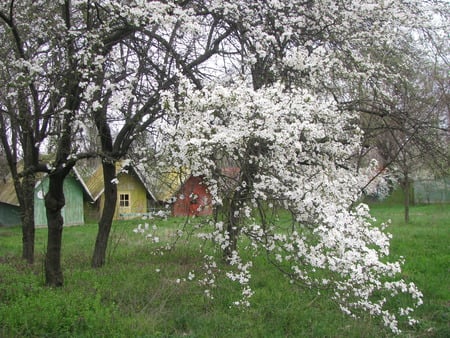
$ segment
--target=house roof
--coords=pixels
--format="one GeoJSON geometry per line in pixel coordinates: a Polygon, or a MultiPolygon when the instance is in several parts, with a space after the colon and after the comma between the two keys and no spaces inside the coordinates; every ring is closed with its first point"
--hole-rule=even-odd
{"type": "Polygon", "coordinates": [[[102,166],[100,164],[89,176],[85,178],[86,187],[92,201],[96,201],[101,195],[104,191],[103,170],[102,166]]]}
{"type": "Polygon", "coordinates": [[[190,176],[189,170],[182,170],[168,169],[166,170],[160,170],[157,172],[155,172],[148,176],[148,183],[152,190],[156,201],[166,201],[176,195],[182,185],[190,176]]]}
{"type": "MultiPolygon", "coordinates": [[[[103,168],[102,165],[98,165],[95,167],[91,167],[90,169],[85,167],[79,171],[83,171],[83,175],[86,189],[89,193],[90,198],[95,201],[103,194],[104,190],[103,168]]],[[[125,169],[129,171],[136,176],[143,185],[148,193],[152,198],[156,200],[156,199],[144,175],[141,174],[139,170],[134,167],[130,165],[125,161],[120,161],[116,163],[116,170],[117,176],[123,175],[122,171],[125,169]]]]}
{"type": "Polygon", "coordinates": [[[0,185],[0,202],[1,202],[12,205],[18,206],[19,204],[14,185],[14,183],[11,176],[9,174],[7,177],[1,180],[0,185]]]}

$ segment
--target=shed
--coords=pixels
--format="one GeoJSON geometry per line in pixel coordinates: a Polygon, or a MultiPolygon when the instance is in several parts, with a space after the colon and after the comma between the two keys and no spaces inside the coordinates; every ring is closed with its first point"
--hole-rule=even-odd
{"type": "Polygon", "coordinates": [[[182,185],[178,192],[177,197],[173,205],[172,211],[174,216],[204,216],[211,215],[213,211],[211,203],[212,199],[211,195],[201,176],[190,176],[182,185]]]}
{"type": "Polygon", "coordinates": [[[20,213],[20,209],[18,206],[9,204],[7,203],[0,202],[0,227],[3,226],[13,226],[21,224],[20,213]]]}
{"type": "MultiPolygon", "coordinates": [[[[83,209],[84,191],[83,186],[77,176],[73,172],[65,178],[63,186],[65,198],[65,205],[61,211],[64,221],[64,225],[77,225],[84,224],[84,207],[83,209]]],[[[36,184],[34,195],[34,210],[35,226],[47,226],[47,221],[44,197],[48,190],[49,180],[47,176],[36,184]]]]}
{"type": "MultiPolygon", "coordinates": [[[[175,216],[204,216],[213,214],[212,197],[203,176],[191,175],[189,168],[168,168],[168,169],[156,171],[150,176],[152,189],[156,198],[161,204],[172,203],[172,214],[175,216]]],[[[235,187],[240,171],[238,167],[223,167],[221,170],[221,185],[227,189],[232,189],[235,187]]]]}
{"type": "Polygon", "coordinates": [[[172,168],[166,169],[159,168],[159,169],[152,171],[146,178],[157,203],[161,206],[171,202],[180,189],[183,183],[190,177],[190,173],[185,169],[176,169],[172,168]]]}
{"type": "MultiPolygon", "coordinates": [[[[84,224],[84,213],[83,204],[84,194],[83,183],[75,169],[64,179],[64,191],[66,204],[62,210],[62,214],[65,225],[84,224]]],[[[19,202],[14,188],[13,179],[9,177],[0,184],[0,225],[16,225],[21,224],[19,202]]],[[[46,226],[47,222],[44,197],[48,189],[48,176],[44,175],[37,180],[34,192],[34,214],[35,226],[46,226]]]]}
{"type": "Polygon", "coordinates": [[[15,191],[13,180],[8,176],[0,181],[0,226],[10,226],[17,225],[21,224],[20,215],[20,210],[18,200],[15,191]]]}
{"type": "MultiPolygon", "coordinates": [[[[127,219],[140,217],[148,213],[155,200],[153,195],[146,185],[144,180],[141,175],[134,167],[127,165],[122,169],[124,162],[116,163],[117,179],[117,201],[114,219],[127,219]]],[[[103,168],[100,164],[90,173],[82,174],[90,176],[86,178],[86,187],[89,192],[90,200],[85,202],[85,213],[89,219],[98,220],[103,210],[104,202],[104,191],[103,168]]]]}

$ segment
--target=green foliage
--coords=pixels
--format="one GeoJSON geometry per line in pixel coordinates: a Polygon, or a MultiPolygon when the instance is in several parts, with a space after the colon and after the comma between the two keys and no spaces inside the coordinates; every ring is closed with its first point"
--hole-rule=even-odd
{"type": "MultiPolygon", "coordinates": [[[[255,291],[250,308],[242,310],[230,305],[239,298],[240,290],[228,280],[219,280],[213,292],[214,300],[208,299],[196,281],[185,280],[189,272],[196,269],[202,261],[197,249],[198,242],[192,241],[190,245],[182,242],[173,250],[158,256],[151,250],[156,246],[139,234],[132,233],[137,222],[127,221],[114,224],[109,245],[108,264],[99,270],[90,269],[90,260],[97,228],[92,225],[65,228],[63,236],[63,264],[66,282],[62,289],[51,289],[44,286],[42,264],[47,232],[45,228],[36,230],[36,264],[30,267],[20,260],[21,233],[19,228],[0,228],[0,336],[81,337],[177,337],[181,336],[196,337],[384,337],[391,334],[369,316],[357,319],[347,318],[327,296],[327,290],[315,291],[292,285],[267,263],[264,256],[257,257],[254,263],[252,287],[255,291]]],[[[450,215],[447,206],[421,206],[411,208],[412,221],[407,225],[403,224],[403,207],[388,207],[378,204],[374,208],[374,213],[381,222],[391,217],[392,225],[388,230],[394,235],[391,250],[394,257],[404,256],[406,261],[403,274],[405,279],[416,283],[424,293],[424,305],[419,308],[417,315],[421,322],[416,329],[403,328],[403,337],[450,337],[450,311],[448,301],[450,297],[450,253],[447,246],[450,241],[450,215]]],[[[166,221],[156,221],[158,236],[169,236],[185,220],[173,218],[166,221]]]]}

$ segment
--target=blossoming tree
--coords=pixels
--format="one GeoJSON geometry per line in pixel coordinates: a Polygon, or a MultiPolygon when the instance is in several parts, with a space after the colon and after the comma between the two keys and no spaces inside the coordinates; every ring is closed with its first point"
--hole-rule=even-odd
{"type": "MultiPolygon", "coordinates": [[[[344,312],[351,314],[363,311],[380,316],[394,332],[398,331],[398,318],[404,318],[412,325],[411,306],[391,311],[390,298],[404,292],[412,298],[412,308],[421,303],[421,295],[415,286],[396,277],[400,271],[400,262],[389,262],[389,236],[377,227],[372,226],[367,206],[357,204],[360,190],[366,186],[368,179],[358,175],[353,157],[360,149],[360,132],[355,124],[361,111],[367,107],[367,97],[360,95],[360,87],[369,88],[374,95],[387,95],[380,80],[396,81],[398,75],[389,60],[400,42],[408,41],[411,32],[419,33],[421,29],[429,28],[430,3],[371,1],[272,1],[236,2],[210,1],[205,8],[219,25],[217,18],[226,18],[224,22],[235,30],[222,42],[228,49],[217,53],[225,60],[214,65],[215,71],[201,81],[198,76],[212,64],[200,64],[190,72],[186,72],[183,63],[177,63],[181,74],[187,77],[198,90],[186,84],[186,91],[178,90],[172,101],[170,92],[161,107],[172,113],[169,120],[177,122],[172,130],[164,130],[173,138],[167,149],[167,165],[189,168],[193,174],[203,176],[213,197],[216,214],[200,236],[213,242],[222,251],[226,262],[238,270],[227,275],[243,285],[243,298],[237,304],[246,305],[252,293],[249,282],[251,262],[243,262],[240,252],[247,247],[266,251],[273,262],[294,281],[311,287],[332,289],[336,300],[344,312]],[[283,227],[268,211],[276,207],[291,216],[292,224],[283,227]],[[223,168],[224,163],[239,168],[239,174],[230,177],[223,168]],[[243,247],[240,243],[244,236],[252,245],[243,247]]],[[[384,114],[381,104],[371,106],[371,114],[384,114]]],[[[200,281],[208,286],[214,278],[210,276],[200,281]]],[[[206,265],[217,267],[209,255],[206,265]]]]}
{"type": "Polygon", "coordinates": [[[62,218],[59,212],[64,205],[64,197],[62,193],[62,182],[75,162],[67,160],[73,149],[72,143],[76,128],[73,123],[80,103],[79,96],[79,72],[75,64],[75,40],[67,34],[71,27],[70,11],[64,11],[64,6],[46,5],[40,2],[27,3],[10,1],[0,3],[0,30],[2,34],[1,94],[0,103],[2,117],[1,122],[2,139],[22,210],[24,255],[28,262],[33,262],[34,243],[33,195],[35,180],[35,173],[39,170],[50,174],[50,192],[46,195],[47,215],[49,222],[49,239],[46,260],[46,276],[51,285],[62,285],[62,276],[59,266],[60,237],[62,230],[62,218]],[[59,141],[51,164],[40,160],[40,152],[49,135],[58,133],[59,141]],[[18,168],[17,163],[23,158],[24,168],[18,168]],[[40,14],[47,19],[41,20],[40,14]]]}
{"type": "Polygon", "coordinates": [[[127,1],[123,2],[116,1],[105,4],[98,13],[101,19],[96,20],[96,25],[103,26],[102,21],[116,21],[134,33],[113,46],[105,45],[101,46],[96,42],[99,49],[103,54],[93,74],[94,81],[88,85],[90,95],[88,99],[101,143],[105,189],[105,205],[99,224],[99,229],[92,262],[93,267],[100,267],[105,263],[107,242],[116,204],[115,171],[114,162],[125,156],[131,157],[130,151],[133,145],[146,131],[151,130],[154,122],[164,117],[164,113],[160,105],[161,94],[167,90],[176,91],[179,70],[200,87],[200,79],[206,74],[198,69],[219,53],[223,53],[222,42],[229,37],[234,30],[222,17],[216,16],[208,10],[207,4],[190,2],[156,2],[131,4],[127,1]],[[116,122],[115,127],[110,126],[116,122]]]}
{"type": "Polygon", "coordinates": [[[240,254],[242,250],[265,251],[272,262],[294,282],[313,288],[332,288],[334,300],[338,302],[343,311],[352,315],[361,310],[380,317],[396,333],[398,317],[405,316],[410,323],[415,323],[410,316],[411,308],[399,308],[397,314],[387,309],[390,296],[402,293],[409,294],[413,301],[412,307],[420,305],[422,296],[416,287],[396,277],[400,270],[401,263],[388,261],[390,236],[373,224],[366,205],[356,203],[361,189],[367,181],[367,177],[356,175],[356,162],[351,159],[358,150],[361,132],[350,115],[340,110],[333,101],[315,96],[305,90],[289,90],[277,83],[255,91],[248,84],[238,83],[234,86],[207,88],[198,91],[188,87],[183,100],[175,111],[180,123],[172,131],[174,142],[169,146],[170,162],[191,169],[193,175],[203,176],[213,197],[213,204],[217,211],[215,219],[202,227],[201,238],[213,241],[224,254],[227,263],[235,267],[237,271],[228,273],[228,277],[241,283],[243,298],[236,303],[247,306],[251,295],[250,280],[251,262],[243,262],[240,254]],[[221,170],[225,157],[227,164],[240,168],[239,174],[231,177],[221,170]],[[279,222],[279,213],[290,215],[291,221],[288,225],[279,222]],[[238,244],[243,236],[251,245],[238,244]]]}

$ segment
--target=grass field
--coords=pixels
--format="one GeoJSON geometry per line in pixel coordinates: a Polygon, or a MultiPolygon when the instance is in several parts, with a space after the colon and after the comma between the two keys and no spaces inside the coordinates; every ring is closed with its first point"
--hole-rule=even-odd
{"type": "MultiPolygon", "coordinates": [[[[225,337],[386,337],[391,335],[378,321],[368,316],[354,320],[342,314],[326,295],[319,297],[313,292],[294,287],[260,257],[252,272],[253,277],[252,286],[255,291],[250,309],[241,310],[229,305],[238,298],[240,290],[228,281],[220,281],[214,293],[215,300],[206,299],[202,288],[195,282],[183,281],[191,270],[203,262],[196,249],[182,243],[174,250],[161,256],[153,254],[152,245],[140,235],[133,233],[136,223],[128,221],[114,223],[108,253],[108,264],[100,270],[90,269],[90,260],[96,233],[95,224],[64,228],[62,262],[66,285],[60,289],[48,289],[43,284],[43,256],[45,251],[46,229],[36,229],[36,262],[31,268],[21,261],[21,228],[0,228],[0,337],[225,337]]],[[[403,271],[404,278],[417,284],[424,294],[424,302],[415,315],[422,321],[416,329],[403,328],[402,337],[450,337],[450,206],[419,206],[411,208],[411,222],[405,226],[401,207],[374,205],[373,214],[380,220],[393,219],[389,230],[393,235],[391,252],[394,257],[404,256],[406,261],[403,271]]],[[[183,220],[171,219],[157,224],[163,233],[183,220]]]]}

